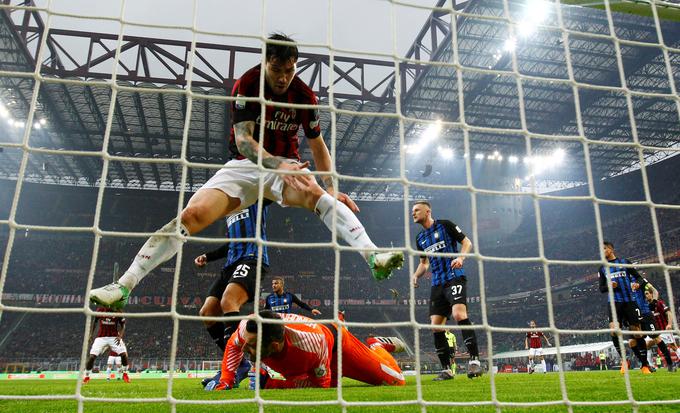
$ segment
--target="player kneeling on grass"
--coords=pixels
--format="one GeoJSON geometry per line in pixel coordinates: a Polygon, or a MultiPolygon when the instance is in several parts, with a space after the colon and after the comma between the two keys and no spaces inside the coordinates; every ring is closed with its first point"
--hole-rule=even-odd
{"type": "MultiPolygon", "coordinates": [[[[400,386],[405,384],[405,380],[397,363],[390,353],[403,351],[404,343],[396,337],[373,337],[367,340],[367,345],[363,343],[342,326],[342,343],[337,343],[338,333],[336,326],[320,324],[309,318],[293,314],[278,314],[265,310],[259,313],[264,320],[261,327],[261,362],[281,375],[286,380],[261,380],[261,387],[268,389],[283,388],[319,387],[326,388],[337,386],[337,353],[342,350],[342,376],[373,385],[387,385],[400,386]],[[290,322],[304,322],[304,324],[296,324],[266,323],[268,319],[290,322]]],[[[222,373],[219,381],[205,387],[206,389],[228,390],[233,387],[236,370],[246,352],[254,361],[257,353],[258,327],[255,320],[242,320],[236,332],[229,339],[222,363],[222,373]]]]}

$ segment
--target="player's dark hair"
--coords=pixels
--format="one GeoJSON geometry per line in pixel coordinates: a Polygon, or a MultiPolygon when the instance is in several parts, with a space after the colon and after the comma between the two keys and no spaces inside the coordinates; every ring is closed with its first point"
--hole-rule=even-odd
{"type": "Polygon", "coordinates": [[[430,202],[425,200],[419,200],[415,202],[414,205],[416,205],[420,204],[425,205],[430,209],[432,209],[430,202]]]}
{"type": "Polygon", "coordinates": [[[612,243],[608,241],[604,241],[603,244],[603,245],[608,247],[614,249],[614,247],[613,243],[612,243]]]}
{"type": "MultiPolygon", "coordinates": [[[[294,61],[298,61],[298,49],[296,45],[292,45],[276,44],[267,42],[265,48],[266,50],[265,55],[268,62],[271,58],[276,58],[282,62],[287,62],[291,57],[294,61]]],[[[282,33],[272,33],[268,38],[270,40],[283,41],[295,43],[295,41],[290,37],[282,33]]]]}
{"type": "MultiPolygon", "coordinates": [[[[282,324],[274,324],[263,322],[262,325],[262,348],[267,348],[273,341],[283,341],[284,327],[282,324]]],[[[280,319],[278,314],[269,310],[263,310],[259,312],[260,317],[267,319],[280,319]]],[[[256,321],[251,319],[247,321],[246,330],[248,332],[257,334],[258,330],[256,321]]]]}

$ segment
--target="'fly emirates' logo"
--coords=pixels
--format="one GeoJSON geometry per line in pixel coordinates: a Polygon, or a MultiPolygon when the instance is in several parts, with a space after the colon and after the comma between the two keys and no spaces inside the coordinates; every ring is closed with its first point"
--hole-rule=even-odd
{"type": "MultiPolygon", "coordinates": [[[[284,132],[293,131],[297,131],[299,127],[299,124],[296,118],[295,113],[288,113],[280,110],[274,111],[274,119],[269,119],[265,121],[265,129],[284,131],[284,132]]],[[[261,121],[261,115],[257,117],[256,123],[259,125],[261,121]]]]}

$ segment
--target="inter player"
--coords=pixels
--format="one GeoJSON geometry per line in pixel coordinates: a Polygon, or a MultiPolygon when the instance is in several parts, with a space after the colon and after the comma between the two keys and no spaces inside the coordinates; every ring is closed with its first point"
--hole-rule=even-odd
{"type": "MultiPolygon", "coordinates": [[[[666,359],[668,372],[674,372],[678,369],[673,361],[670,351],[678,352],[678,348],[673,337],[673,333],[662,332],[671,328],[672,322],[672,315],[670,309],[661,298],[654,299],[655,295],[651,289],[645,289],[645,298],[653,320],[653,325],[660,334],[653,338],[653,342],[648,344],[649,348],[655,343],[666,359]]],[[[645,330],[650,329],[645,325],[650,321],[644,320],[642,325],[645,330]]],[[[680,354],[677,355],[680,359],[680,354]]]]}
{"type": "Polygon", "coordinates": [[[109,309],[100,307],[95,311],[111,313],[111,315],[103,316],[95,316],[92,325],[90,336],[94,336],[94,331],[98,327],[97,335],[90,349],[90,354],[86,363],[86,369],[83,383],[88,383],[90,380],[90,375],[96,358],[109,349],[120,355],[122,367],[121,368],[123,381],[129,384],[130,380],[127,371],[128,363],[127,350],[123,338],[125,330],[125,318],[114,315],[116,313],[109,309]]]}
{"type": "MultiPolygon", "coordinates": [[[[395,337],[386,338],[374,337],[368,340],[367,346],[342,327],[342,343],[337,342],[338,334],[335,326],[319,324],[306,317],[294,314],[279,314],[266,310],[259,313],[262,318],[305,323],[303,324],[280,324],[263,323],[261,327],[261,361],[284,377],[286,381],[268,380],[263,388],[337,387],[337,357],[338,347],[342,352],[342,375],[371,385],[391,385],[400,386],[405,384],[405,380],[397,363],[389,352],[403,351],[403,342],[395,337]]],[[[235,370],[244,354],[248,353],[253,361],[256,357],[258,334],[258,326],[254,320],[243,320],[234,334],[230,338],[223,358],[221,379],[213,389],[218,390],[227,390],[232,388],[235,370]]]]}
{"type": "Polygon", "coordinates": [[[109,355],[107,361],[106,380],[110,382],[112,369],[115,365],[116,369],[116,373],[121,373],[122,363],[121,356],[113,350],[109,350],[109,355]]]}
{"type": "Polygon", "coordinates": [[[247,208],[258,201],[260,177],[262,178],[264,197],[285,206],[302,207],[315,212],[331,231],[335,220],[337,235],[352,247],[365,249],[361,252],[376,279],[390,278],[393,270],[403,264],[403,252],[371,253],[376,247],[355,215],[359,210],[353,200],[335,188],[332,177],[326,174],[322,178],[325,189],[318,184],[307,168],[311,162],[300,162],[298,150],[298,129],[302,124],[317,171],[328,172],[332,170],[330,154],[321,134],[319,112],[315,109],[290,108],[272,105],[265,108],[265,119],[261,119],[261,105],[256,99],[262,95],[266,100],[278,103],[316,105],[318,101],[312,90],[295,74],[299,50],[289,37],[276,33],[268,39],[277,43],[267,43],[265,50],[265,64],[252,67],[235,84],[232,94],[235,98],[231,106],[233,125],[231,129],[230,148],[233,158],[194,194],[181,214],[179,222],[172,220],[147,241],[138,253],[131,265],[118,282],[90,291],[90,298],[93,302],[113,308],[122,308],[126,303],[130,291],[152,270],[175,255],[182,245],[182,240],[174,235],[177,230],[182,237],[198,233],[218,219],[239,210],[247,208]],[[264,76],[264,91],[260,90],[260,75],[264,76]],[[261,172],[255,168],[259,161],[266,170],[261,172]],[[263,122],[264,137],[258,136],[263,122]],[[284,172],[302,172],[293,175],[284,172]]]}
{"type": "Polygon", "coordinates": [[[314,316],[322,314],[319,310],[313,308],[301,300],[294,294],[284,291],[284,281],[282,277],[274,277],[272,280],[272,288],[273,292],[266,297],[265,302],[265,309],[280,313],[291,313],[293,304],[295,304],[301,308],[311,312],[314,316]]]}
{"type": "MultiPolygon", "coordinates": [[[[432,281],[430,305],[429,311],[431,323],[435,325],[444,325],[451,312],[458,325],[465,326],[473,325],[468,318],[466,299],[466,279],[463,269],[464,256],[455,258],[439,256],[421,256],[419,264],[413,276],[414,287],[418,287],[418,279],[422,276],[431,268],[432,274],[432,281]]],[[[417,249],[428,253],[434,252],[443,253],[458,253],[458,242],[462,246],[460,251],[461,255],[470,252],[472,245],[471,241],[460,229],[456,224],[447,220],[436,220],[432,218],[431,205],[426,201],[417,201],[413,207],[412,212],[413,221],[424,228],[416,237],[417,249]]],[[[450,367],[450,352],[443,329],[434,329],[434,342],[438,357],[443,369],[434,380],[437,381],[454,379],[450,367]]],[[[482,374],[475,331],[471,329],[463,329],[462,334],[470,356],[467,374],[469,378],[476,377],[482,374]]]]}
{"type": "Polygon", "coordinates": [[[551,345],[547,337],[540,331],[536,330],[537,326],[535,320],[530,320],[530,331],[526,332],[525,343],[525,349],[529,350],[529,363],[527,367],[529,375],[533,373],[535,369],[534,359],[538,357],[544,373],[547,373],[547,369],[543,354],[542,340],[544,340],[549,347],[551,345]]]}
{"type": "MultiPolygon", "coordinates": [[[[623,267],[619,264],[632,264],[626,259],[617,257],[612,243],[606,240],[603,244],[604,254],[610,265],[599,268],[599,290],[603,293],[607,293],[610,286],[613,293],[616,317],[623,327],[628,327],[630,331],[639,331],[641,314],[632,291],[636,289],[643,288],[647,281],[632,267],[623,267]]],[[[635,346],[630,347],[641,362],[641,371],[645,374],[651,373],[646,355],[646,346],[641,334],[633,335],[635,346]]],[[[622,361],[621,366],[622,375],[627,367],[626,358],[621,352],[616,333],[611,333],[612,341],[622,361]]],[[[614,321],[608,296],[607,307],[611,330],[618,327],[614,321]]]]}
{"type": "MultiPolygon", "coordinates": [[[[258,253],[259,249],[257,243],[247,242],[226,243],[217,249],[203,254],[195,258],[194,263],[197,267],[203,267],[209,262],[221,259],[226,259],[219,278],[213,283],[199,314],[206,317],[225,316],[238,316],[242,304],[254,301],[258,253]]],[[[227,236],[231,238],[252,238],[256,237],[257,219],[257,203],[226,218],[227,236]]],[[[223,353],[228,338],[234,332],[239,321],[219,322],[208,320],[203,320],[210,335],[223,353]]],[[[270,203],[266,202],[262,209],[260,231],[261,239],[266,240],[266,217],[270,203]]],[[[266,273],[269,263],[267,247],[262,245],[262,275],[266,273]]]]}

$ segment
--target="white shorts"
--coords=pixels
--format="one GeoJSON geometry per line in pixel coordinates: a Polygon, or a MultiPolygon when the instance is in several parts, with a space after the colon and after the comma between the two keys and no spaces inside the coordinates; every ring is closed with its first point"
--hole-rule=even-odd
{"type": "MultiPolygon", "coordinates": [[[[241,160],[230,160],[203,185],[200,189],[218,189],[230,196],[239,198],[241,202],[239,209],[245,209],[257,202],[259,193],[259,182],[260,174],[263,174],[263,182],[264,186],[263,191],[264,198],[274,201],[283,206],[283,194],[284,182],[281,176],[274,172],[269,170],[261,172],[256,169],[256,164],[247,159],[241,160]]],[[[306,172],[310,169],[304,169],[306,172]]]]}
{"type": "Polygon", "coordinates": [[[90,353],[92,355],[99,356],[105,351],[109,349],[119,354],[126,353],[127,351],[123,340],[120,340],[120,344],[116,344],[117,337],[97,337],[94,341],[90,353]]]}
{"type": "Polygon", "coordinates": [[[663,333],[659,335],[659,336],[665,344],[670,345],[674,345],[675,343],[674,337],[673,337],[672,333],[663,333]]]}
{"type": "Polygon", "coordinates": [[[107,365],[115,365],[119,366],[122,365],[122,361],[120,356],[109,356],[108,358],[107,365]]]}
{"type": "Polygon", "coordinates": [[[530,348],[529,351],[529,357],[532,357],[543,356],[543,348],[530,348]]]}

